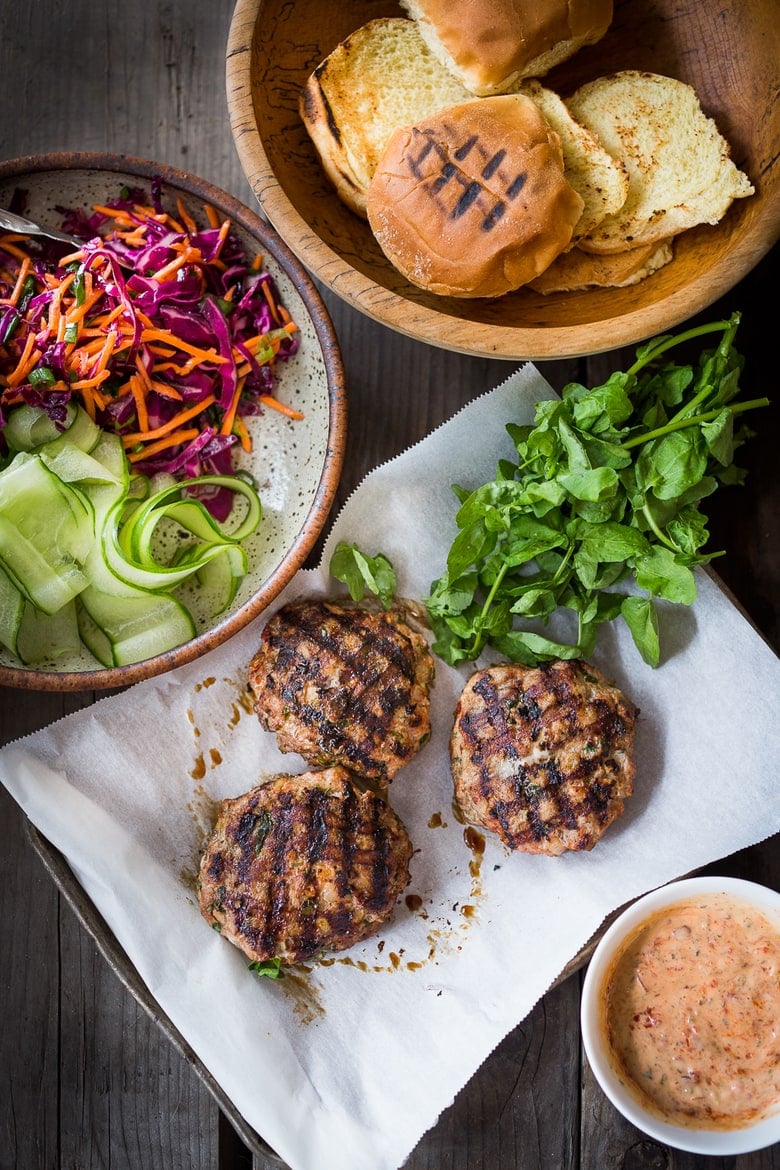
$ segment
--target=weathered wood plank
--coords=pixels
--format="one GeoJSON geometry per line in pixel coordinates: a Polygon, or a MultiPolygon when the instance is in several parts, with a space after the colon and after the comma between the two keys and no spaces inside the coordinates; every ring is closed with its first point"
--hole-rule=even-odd
{"type": "MultiPolygon", "coordinates": [[[[25,838],[21,815],[4,792],[0,791],[4,846],[0,859],[0,996],[5,1024],[0,1031],[0,1167],[4,1170],[111,1167],[129,1170],[249,1170],[253,1160],[194,1073],[122,986],[51,883],[25,838]]],[[[0,48],[0,90],[6,115],[0,122],[0,154],[6,157],[52,150],[109,150],[141,155],[192,170],[255,206],[230,136],[224,87],[224,50],[232,5],[204,0],[149,0],[141,6],[107,0],[99,7],[85,0],[32,0],[26,4],[4,4],[0,48]]],[[[701,1170],[701,1160],[653,1147],[623,1123],[583,1069],[583,1111],[579,1118],[578,976],[564,982],[503,1042],[413,1153],[409,1170],[577,1170],[638,1170],[642,1167],[701,1170]]],[[[376,327],[325,292],[344,351],[350,401],[350,456],[338,497],[341,503],[370,469],[430,432],[465,403],[501,381],[515,364],[451,354],[376,327]]],[[[745,487],[719,496],[712,509],[714,543],[730,550],[717,569],[777,647],[777,559],[775,437],[767,422],[749,448],[750,475],[745,487]]],[[[771,298],[749,294],[768,287],[769,257],[743,286],[706,316],[749,305],[740,336],[749,358],[745,383],[760,394],[772,359],[771,298]]],[[[1,692],[0,743],[49,722],[91,698],[1,692]]],[[[780,886],[776,840],[720,864],[727,870],[780,886]]],[[[541,370],[557,390],[580,374],[594,380],[614,368],[621,354],[580,362],[542,363],[541,370]]],[[[780,1170],[778,1150],[711,1163],[715,1170],[780,1170]]],[[[254,1170],[275,1170],[275,1162],[254,1158],[254,1170]]]]}

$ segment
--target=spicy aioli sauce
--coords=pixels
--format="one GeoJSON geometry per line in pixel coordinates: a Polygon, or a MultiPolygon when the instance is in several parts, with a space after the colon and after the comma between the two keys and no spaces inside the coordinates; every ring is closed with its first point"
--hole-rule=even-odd
{"type": "Polygon", "coordinates": [[[646,1107],[667,1122],[710,1129],[734,1129],[761,1118],[780,1104],[780,933],[767,916],[746,903],[726,895],[714,894],[686,899],[657,911],[630,937],[616,957],[604,980],[604,1024],[617,1070],[646,1107]]]}

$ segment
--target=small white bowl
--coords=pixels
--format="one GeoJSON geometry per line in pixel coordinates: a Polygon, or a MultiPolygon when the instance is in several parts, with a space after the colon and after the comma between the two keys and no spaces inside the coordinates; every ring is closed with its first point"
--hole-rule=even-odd
{"type": "Polygon", "coordinates": [[[710,1155],[734,1155],[762,1149],[780,1141],[780,1107],[765,1118],[735,1129],[699,1128],[668,1123],[643,1107],[638,1096],[627,1087],[613,1065],[603,1023],[603,985],[614,958],[627,938],[640,925],[664,907],[704,894],[724,894],[747,903],[761,912],[780,928],[780,894],[753,882],[725,877],[707,876],[685,879],[656,890],[640,898],[621,914],[605,933],[595,950],[584,979],[581,1004],[581,1022],[583,1043],[590,1066],[603,1091],[615,1107],[634,1125],[655,1140],[677,1149],[710,1155]]]}

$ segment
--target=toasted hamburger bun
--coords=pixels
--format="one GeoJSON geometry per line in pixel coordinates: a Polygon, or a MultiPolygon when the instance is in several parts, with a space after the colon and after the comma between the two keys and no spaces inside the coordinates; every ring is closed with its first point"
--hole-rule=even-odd
{"type": "Polygon", "coordinates": [[[589,234],[605,217],[618,211],[625,201],[628,191],[628,174],[623,163],[615,159],[607,152],[594,134],[575,120],[562,98],[552,90],[534,79],[520,82],[517,91],[532,99],[560,139],[566,178],[584,202],[584,208],[574,230],[574,241],[589,234]]]}
{"type": "Polygon", "coordinates": [[[440,109],[468,100],[472,94],[451,75],[426,44],[415,22],[403,17],[389,17],[370,20],[337,45],[310,75],[300,97],[299,108],[302,121],[320,157],[324,169],[342,201],[357,214],[366,217],[366,190],[392,132],[400,126],[410,125],[440,109]]]}
{"type": "Polygon", "coordinates": [[[587,83],[565,101],[574,118],[592,131],[611,155],[625,164],[629,178],[628,193],[622,208],[605,218],[577,242],[583,250],[598,253],[617,252],[670,237],[701,223],[716,224],[734,200],[753,194],[754,189],[748,177],[740,171],[730,157],[730,149],[713,120],[706,116],[694,88],[673,78],[643,71],[625,70],[587,83]]]}
{"type": "Polygon", "coordinates": [[[437,294],[459,297],[496,297],[512,291],[538,276],[569,243],[585,203],[565,178],[560,140],[531,98],[519,94],[472,100],[449,108],[393,134],[367,191],[367,214],[372,231],[388,259],[412,284],[437,294]]]}
{"type": "Polygon", "coordinates": [[[613,12],[612,0],[460,0],[400,0],[402,8],[419,24],[422,33],[432,50],[459,81],[473,94],[483,96],[506,92],[521,78],[542,76],[586,45],[598,41],[610,25],[613,12]]]}
{"type": "Polygon", "coordinates": [[[600,255],[586,252],[575,246],[555,259],[548,268],[529,284],[529,288],[545,295],[557,292],[567,292],[593,288],[626,287],[638,283],[671,261],[673,257],[673,240],[665,240],[624,251],[600,255]]]}

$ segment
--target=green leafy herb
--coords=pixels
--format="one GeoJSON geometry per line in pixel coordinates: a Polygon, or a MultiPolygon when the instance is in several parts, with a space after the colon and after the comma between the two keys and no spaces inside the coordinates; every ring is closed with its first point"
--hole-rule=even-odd
{"type": "Polygon", "coordinates": [[[284,973],[282,966],[281,959],[277,958],[263,961],[254,961],[248,964],[248,969],[259,977],[267,977],[273,979],[279,979],[284,977],[284,973]]]}
{"type": "Polygon", "coordinates": [[[362,601],[367,589],[378,597],[385,611],[392,606],[396,587],[396,576],[391,562],[381,553],[371,557],[363,553],[357,546],[340,541],[331,558],[329,569],[332,576],[346,585],[353,601],[362,601]]]}
{"type": "Polygon", "coordinates": [[[742,412],[768,404],[767,398],[736,402],[743,360],[733,345],[741,314],[650,341],[639,348],[630,369],[613,373],[605,384],[590,389],[574,382],[564,388],[561,399],[536,403],[534,425],[507,424],[518,461],[500,460],[495,479],[469,492],[456,485],[458,533],[449,551],[446,572],[433,582],[426,603],[435,638],[434,649],[448,664],[476,660],[487,645],[511,660],[531,665],[553,658],[586,657],[593,650],[599,624],[622,616],[644,661],[655,667],[661,659],[656,599],[690,605],[697,595],[693,568],[722,554],[702,551],[709,537],[706,518],[698,505],[722,483],[741,482],[744,473],[733,464],[734,454],[751,432],[740,424],[742,412]],[[665,356],[672,347],[713,332],[722,334],[716,348],[701,351],[697,365],[675,363],[665,356]],[[567,642],[550,638],[523,624],[532,621],[543,625],[561,608],[574,614],[577,635],[567,642]],[[616,586],[630,578],[644,594],[621,592],[616,586]]]}
{"type": "Polygon", "coordinates": [[[261,852],[269,833],[273,827],[273,819],[270,813],[266,810],[262,810],[255,818],[252,826],[253,852],[256,856],[261,852]]]}

